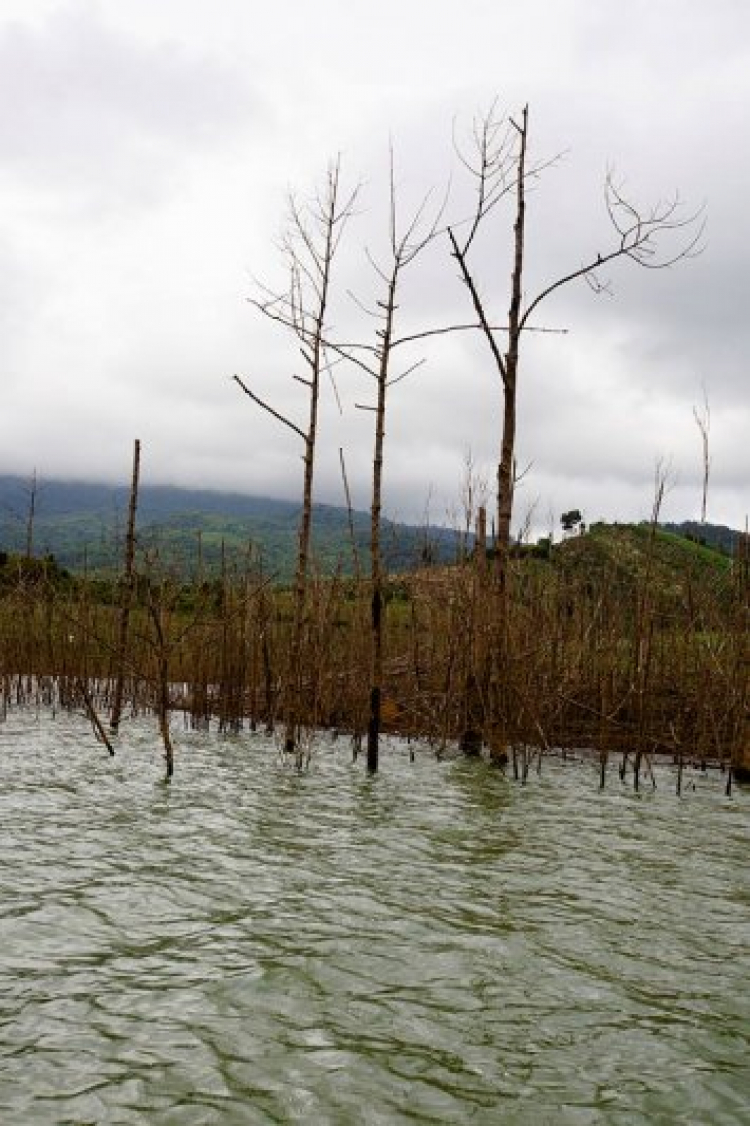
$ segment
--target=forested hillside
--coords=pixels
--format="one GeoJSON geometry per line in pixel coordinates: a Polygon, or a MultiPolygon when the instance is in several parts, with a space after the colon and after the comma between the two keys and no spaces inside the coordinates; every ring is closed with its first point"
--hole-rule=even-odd
{"type": "MultiPolygon", "coordinates": [[[[245,559],[250,548],[267,569],[284,582],[293,572],[300,507],[296,502],[230,493],[145,485],[140,490],[138,510],[139,547],[159,554],[160,562],[188,576],[194,572],[200,555],[204,568],[218,567],[223,549],[229,562],[245,559]]],[[[59,564],[70,569],[109,569],[120,559],[128,502],[128,486],[39,480],[33,500],[32,553],[54,555],[59,564]]],[[[454,561],[461,537],[447,528],[424,528],[385,521],[384,545],[390,569],[404,569],[429,559],[454,561]]],[[[317,504],[314,519],[314,546],[317,565],[326,572],[340,566],[346,571],[353,570],[352,540],[347,509],[317,504]]],[[[0,549],[22,553],[26,548],[32,502],[32,484],[27,478],[0,476],[0,549]]],[[[355,512],[351,515],[357,552],[363,566],[368,564],[369,513],[355,512]]]]}

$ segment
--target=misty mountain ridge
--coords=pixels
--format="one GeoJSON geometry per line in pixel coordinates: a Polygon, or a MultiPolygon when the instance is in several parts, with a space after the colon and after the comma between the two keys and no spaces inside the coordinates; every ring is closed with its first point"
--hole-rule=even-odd
{"type": "MultiPolygon", "coordinates": [[[[183,569],[191,567],[198,555],[198,535],[203,562],[208,567],[219,564],[223,550],[228,558],[246,557],[250,543],[268,569],[282,578],[290,578],[296,553],[301,502],[228,492],[163,485],[142,485],[139,490],[137,521],[139,547],[158,553],[162,562],[183,569]]],[[[34,500],[33,540],[34,554],[52,554],[63,567],[103,569],[118,564],[126,525],[130,486],[40,479],[34,500]]],[[[461,535],[452,529],[404,524],[383,519],[383,543],[390,567],[409,567],[429,557],[439,561],[454,561],[461,535]]],[[[326,504],[314,504],[313,548],[320,567],[353,570],[352,539],[347,508],[326,504]]],[[[11,551],[25,550],[32,489],[31,479],[0,475],[0,548],[11,551]]],[[[363,567],[369,561],[370,512],[352,511],[351,518],[356,549],[363,567]]]]}
{"type": "MultiPolygon", "coordinates": [[[[140,547],[158,555],[161,562],[190,574],[197,560],[199,539],[203,565],[209,568],[219,565],[222,555],[233,561],[247,557],[250,544],[266,569],[284,581],[292,576],[296,551],[301,502],[206,489],[192,489],[168,485],[142,485],[139,491],[137,528],[140,547]]],[[[34,501],[33,546],[35,555],[52,554],[61,566],[78,570],[85,565],[96,570],[119,566],[129,501],[129,485],[39,479],[34,501]]],[[[411,525],[384,519],[382,532],[389,568],[402,569],[428,561],[452,562],[465,544],[465,534],[445,527],[411,525]]],[[[317,563],[326,570],[339,567],[349,573],[355,564],[347,508],[317,503],[314,507],[314,550],[317,563]]],[[[31,499],[31,479],[5,475],[0,477],[0,548],[10,551],[25,551],[31,499]]],[[[739,532],[726,526],[686,521],[662,524],[665,530],[688,536],[720,550],[732,554],[739,532]]],[[[357,553],[362,567],[369,565],[370,512],[354,511],[351,516],[357,553]]]]}

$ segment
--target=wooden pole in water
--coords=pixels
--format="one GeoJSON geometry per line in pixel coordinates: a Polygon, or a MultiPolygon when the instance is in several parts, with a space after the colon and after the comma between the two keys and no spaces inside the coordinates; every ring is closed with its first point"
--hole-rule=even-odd
{"type": "Polygon", "coordinates": [[[96,711],[94,704],[83,677],[78,679],[78,688],[82,698],[87,715],[92,725],[95,734],[98,740],[104,744],[111,756],[114,756],[115,752],[96,711]]]}

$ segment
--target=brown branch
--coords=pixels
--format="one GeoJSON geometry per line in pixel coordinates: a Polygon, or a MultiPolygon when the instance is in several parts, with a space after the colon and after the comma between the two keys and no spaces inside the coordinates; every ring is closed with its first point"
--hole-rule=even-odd
{"type": "Polygon", "coordinates": [[[706,225],[702,208],[684,218],[677,217],[681,202],[677,195],[665,202],[659,202],[647,213],[640,212],[635,205],[625,198],[610,172],[605,181],[605,200],[608,217],[619,238],[617,245],[605,254],[599,254],[584,265],[562,276],[543,289],[526,308],[520,322],[519,329],[524,330],[533,311],[552,293],[573,281],[583,277],[595,292],[610,292],[609,283],[602,282],[595,272],[608,263],[621,258],[627,258],[646,269],[665,269],[684,259],[697,256],[702,250],[701,244],[706,225]],[[687,230],[696,228],[694,234],[672,256],[659,256],[657,241],[658,237],[669,232],[687,230]],[[627,216],[627,222],[619,216],[627,216]]]}
{"type": "Polygon", "coordinates": [[[248,388],[241,378],[236,374],[232,378],[248,396],[259,406],[296,433],[305,441],[308,439],[305,433],[295,424],[278,412],[248,388]]]}
{"type": "MultiPolygon", "coordinates": [[[[413,334],[401,337],[393,341],[391,347],[394,348],[404,343],[408,343],[435,336],[448,334],[454,332],[483,330],[483,325],[479,323],[450,325],[432,329],[422,330],[413,334]]],[[[529,326],[526,331],[544,334],[566,335],[570,331],[565,328],[557,328],[538,326],[529,326]]],[[[508,332],[508,327],[504,325],[489,325],[490,332],[508,332]]]]}
{"type": "Polygon", "coordinates": [[[463,280],[469,290],[477,317],[482,330],[488,342],[492,354],[504,383],[507,383],[507,372],[505,362],[501,354],[488,321],[473,278],[468,269],[463,252],[459,246],[452,229],[448,227],[448,233],[453,249],[453,255],[459,263],[463,280]]]}

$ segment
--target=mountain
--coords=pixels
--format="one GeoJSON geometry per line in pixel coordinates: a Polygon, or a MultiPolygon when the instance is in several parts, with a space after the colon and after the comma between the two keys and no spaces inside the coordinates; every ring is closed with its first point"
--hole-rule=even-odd
{"type": "Polygon", "coordinates": [[[680,523],[666,523],[661,525],[664,530],[685,537],[705,546],[714,548],[730,555],[734,553],[740,533],[736,530],[726,526],[707,523],[703,524],[697,521],[684,521],[680,523]]]}
{"type": "MultiPolygon", "coordinates": [[[[295,502],[216,491],[147,485],[140,488],[137,523],[139,548],[158,555],[160,562],[187,576],[195,573],[200,552],[205,569],[219,567],[223,551],[228,563],[243,563],[249,553],[280,581],[288,581],[294,570],[300,505],[295,502]]],[[[64,568],[104,570],[117,566],[121,557],[130,490],[124,485],[40,480],[34,497],[33,548],[35,555],[51,554],[64,568]]],[[[455,560],[461,537],[451,529],[410,526],[385,520],[383,527],[383,542],[389,568],[399,571],[429,559],[439,563],[455,560]]],[[[316,563],[327,572],[339,566],[348,573],[353,568],[353,554],[347,509],[326,505],[315,505],[313,540],[316,563]]],[[[25,551],[31,500],[31,483],[19,477],[0,475],[0,549],[13,552],[25,551]]],[[[352,513],[355,541],[362,566],[368,566],[369,513],[352,513]]]]}
{"type": "MultiPolygon", "coordinates": [[[[300,504],[295,502],[221,491],[186,489],[172,486],[144,485],[139,492],[138,535],[140,549],[157,554],[161,562],[186,576],[195,574],[200,549],[203,565],[209,571],[220,566],[222,552],[229,563],[245,563],[249,550],[278,581],[288,581],[294,572],[300,504]]],[[[125,485],[40,480],[36,491],[32,546],[36,555],[52,554],[60,565],[72,570],[107,570],[120,565],[130,489],[125,485]]],[[[383,543],[389,569],[399,571],[428,561],[453,562],[460,553],[463,537],[451,529],[400,524],[384,520],[383,543]]],[[[347,573],[354,569],[348,510],[337,506],[315,505],[313,546],[317,563],[327,573],[339,566],[347,573]]],[[[16,476],[0,476],[0,551],[25,552],[31,495],[30,481],[16,476]]],[[[664,531],[731,555],[740,533],[726,526],[688,522],[662,525],[664,531]]],[[[352,513],[356,546],[362,568],[368,567],[369,513],[352,513]]]]}

